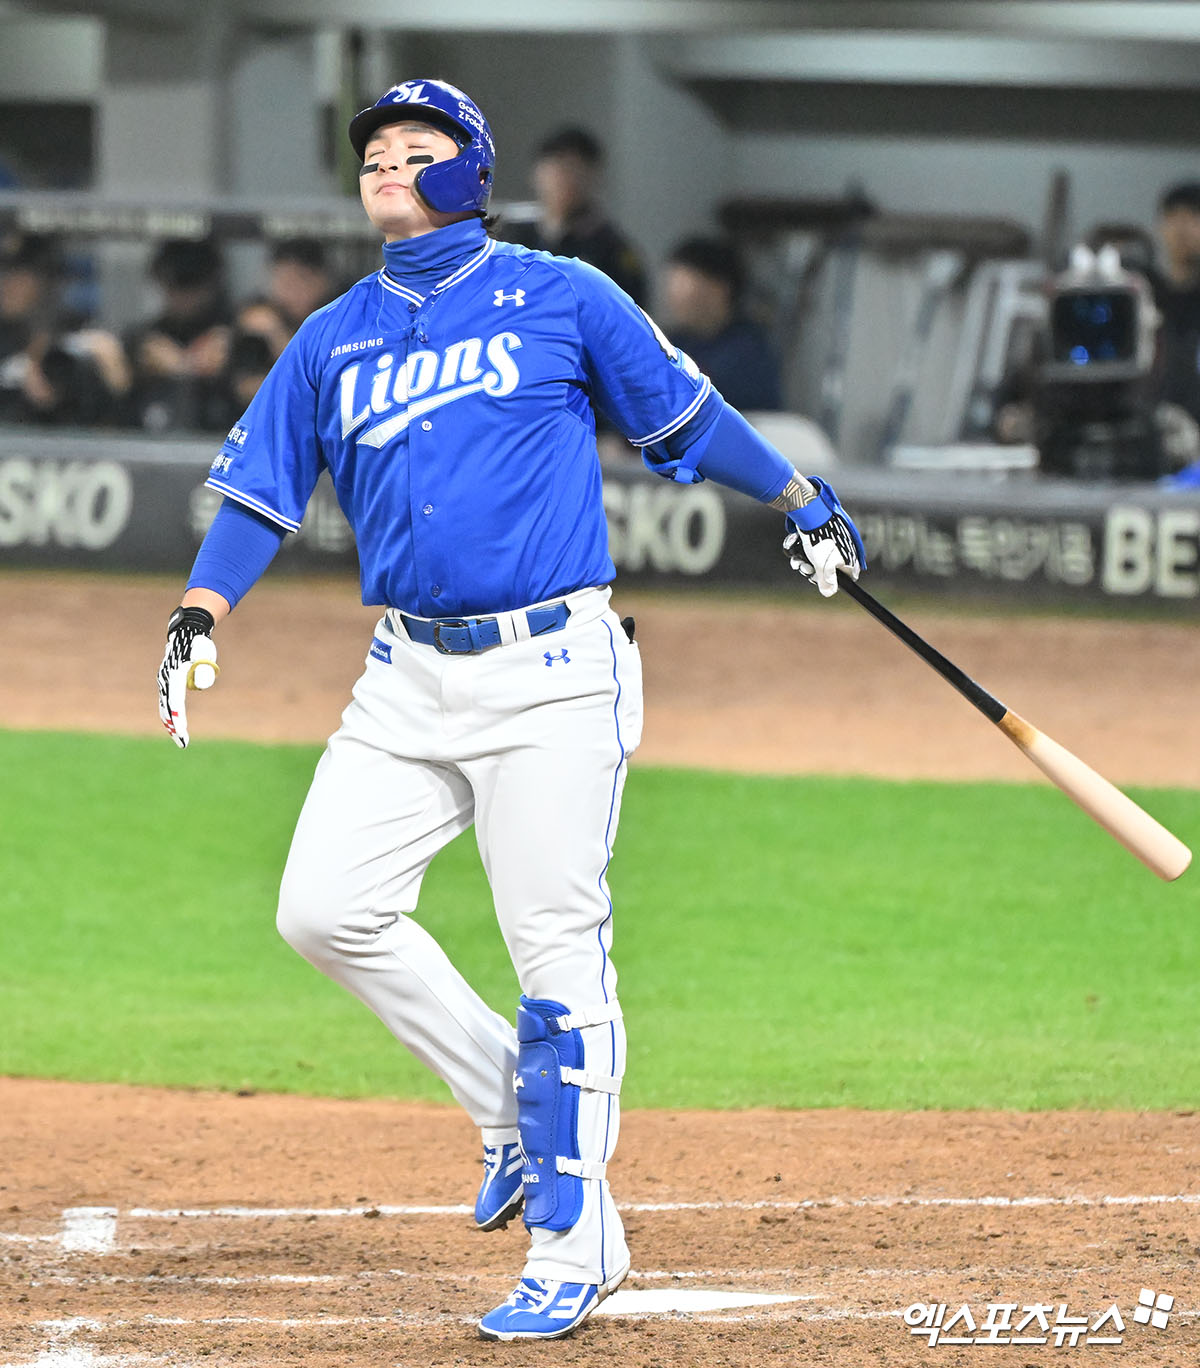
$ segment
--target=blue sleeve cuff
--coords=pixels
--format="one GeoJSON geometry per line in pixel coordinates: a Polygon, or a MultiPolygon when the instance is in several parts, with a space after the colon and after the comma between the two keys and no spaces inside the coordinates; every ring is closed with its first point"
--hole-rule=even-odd
{"type": "Polygon", "coordinates": [[[261,576],[279,549],[286,534],[282,528],[233,500],[225,498],[198,551],[186,588],[207,588],[219,594],[233,607],[261,576]]]}
{"type": "Polygon", "coordinates": [[[645,460],[651,470],[682,483],[697,482],[707,477],[761,502],[769,502],[781,493],[793,474],[793,465],[757,432],[737,410],[720,400],[720,413],[683,451],[671,452],[674,459],[665,462],[645,460]]]}

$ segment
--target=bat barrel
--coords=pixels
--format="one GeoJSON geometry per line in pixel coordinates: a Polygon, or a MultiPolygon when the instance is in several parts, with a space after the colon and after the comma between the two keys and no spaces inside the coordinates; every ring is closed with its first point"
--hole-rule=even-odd
{"type": "Polygon", "coordinates": [[[997,725],[1038,768],[1084,811],[1153,872],[1167,882],[1179,878],[1189,866],[1192,856],[1190,849],[1124,793],[1071,752],[1015,713],[1009,712],[997,725]]]}
{"type": "Polygon", "coordinates": [[[1100,774],[1004,705],[940,653],[850,577],[839,571],[840,587],[1003,731],[1061,790],[1159,877],[1171,881],[1183,875],[1193,856],[1188,847],[1100,774]]]}

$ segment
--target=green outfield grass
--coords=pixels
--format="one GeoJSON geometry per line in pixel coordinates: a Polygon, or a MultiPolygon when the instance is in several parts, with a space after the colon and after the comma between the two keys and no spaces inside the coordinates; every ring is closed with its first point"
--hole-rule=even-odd
{"type": "MultiPolygon", "coordinates": [[[[1156,880],[1057,793],[1044,785],[898,783],[853,779],[754,778],[637,768],[631,775],[611,882],[617,907],[615,951],[631,1044],[625,1099],[630,1106],[1103,1107],[1194,1107],[1200,1097],[1199,872],[1169,887],[1156,880]]],[[[274,933],[274,898],[290,835],[319,749],[200,741],[183,756],[163,740],[0,732],[0,1074],[361,1096],[449,1097],[356,1001],[303,963],[274,933]]],[[[516,992],[471,836],[441,854],[427,878],[421,918],[489,1001],[510,1016],[516,992]]],[[[1134,794],[1187,840],[1200,833],[1200,793],[1164,789],[1134,794]]]]}

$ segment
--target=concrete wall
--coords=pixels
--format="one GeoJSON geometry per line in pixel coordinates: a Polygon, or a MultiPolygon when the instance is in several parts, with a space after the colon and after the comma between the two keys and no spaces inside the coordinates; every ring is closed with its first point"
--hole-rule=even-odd
{"type": "Polygon", "coordinates": [[[851,179],[859,181],[870,197],[887,210],[924,213],[975,214],[1012,218],[1026,225],[1035,234],[1040,233],[1051,177],[1056,168],[1067,168],[1071,179],[1070,222],[1080,236],[1095,222],[1120,220],[1152,225],[1158,196],[1165,185],[1183,179],[1200,179],[1200,139],[1195,149],[1139,143],[1116,148],[1063,140],[1018,142],[999,137],[987,141],[954,136],[880,139],[857,135],[813,136],[755,131],[736,134],[733,140],[731,190],[740,194],[760,193],[767,184],[778,194],[805,196],[837,196],[851,179]]]}
{"type": "Polygon", "coordinates": [[[424,37],[410,45],[412,59],[427,63],[421,70],[441,75],[470,92],[485,111],[497,139],[496,200],[527,200],[533,196],[530,173],[538,144],[560,125],[582,125],[598,137],[608,150],[606,189],[614,216],[652,261],[660,259],[679,236],[711,225],[712,209],[726,192],[729,172],[729,134],[699,98],[665,78],[653,63],[646,40],[639,36],[503,35],[424,37]]]}
{"type": "MultiPolygon", "coordinates": [[[[476,95],[494,125],[500,150],[497,198],[528,198],[530,165],[537,142],[557,124],[583,122],[610,145],[608,187],[614,209],[654,259],[676,236],[710,224],[714,206],[729,193],[832,195],[856,178],[885,208],[1005,214],[1039,228],[1051,170],[1063,166],[1073,174],[1073,216],[1080,231],[1097,218],[1128,217],[1148,222],[1162,185],[1200,172],[1200,95],[1190,91],[985,90],[695,80],[690,84],[667,70],[673,42],[639,35],[424,34],[380,36],[369,45],[371,75],[400,78],[403,70],[437,70],[476,95]]],[[[329,194],[334,183],[319,158],[318,101],[329,101],[331,76],[314,34],[247,32],[236,26],[236,8],[208,3],[191,31],[77,18],[39,18],[0,12],[0,99],[91,99],[100,120],[96,187],[106,193],[208,193],[329,194]],[[292,142],[286,161],[273,151],[284,135],[292,142]]]]}
{"type": "Polygon", "coordinates": [[[0,14],[0,99],[13,101],[36,100],[72,101],[93,99],[99,86],[103,52],[104,26],[102,20],[75,16],[37,18],[30,14],[0,14]]]}

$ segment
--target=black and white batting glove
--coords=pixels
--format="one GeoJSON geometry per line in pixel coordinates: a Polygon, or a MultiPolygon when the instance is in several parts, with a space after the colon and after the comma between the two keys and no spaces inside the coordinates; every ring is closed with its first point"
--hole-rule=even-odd
{"type": "Polygon", "coordinates": [[[809,481],[817,490],[817,498],[787,514],[789,531],[783,542],[783,550],[789,557],[791,567],[815,585],[823,597],[829,597],[837,592],[837,570],[841,570],[857,581],[862,570],[866,568],[866,556],[861,536],[830,485],[815,477],[809,477],[809,481]]]}
{"type": "Polygon", "coordinates": [[[186,693],[188,689],[203,690],[210,688],[218,676],[217,653],[211,634],[215,626],[215,618],[205,608],[181,606],[175,609],[168,622],[166,648],[157,678],[160,719],[179,748],[186,748],[189,740],[186,715],[186,693]]]}

